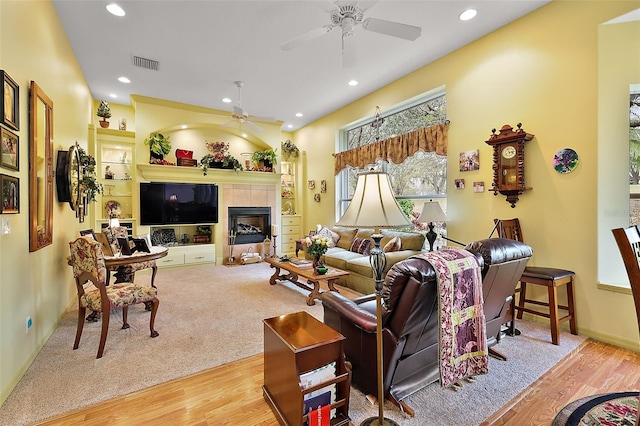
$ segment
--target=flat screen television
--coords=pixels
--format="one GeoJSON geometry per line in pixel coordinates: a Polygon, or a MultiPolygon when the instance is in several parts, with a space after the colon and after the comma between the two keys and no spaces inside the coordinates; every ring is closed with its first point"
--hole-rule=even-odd
{"type": "Polygon", "coordinates": [[[140,183],[140,225],[147,225],[207,224],[218,223],[218,186],[214,184],[174,183],[152,182],[150,183],[140,183]]]}

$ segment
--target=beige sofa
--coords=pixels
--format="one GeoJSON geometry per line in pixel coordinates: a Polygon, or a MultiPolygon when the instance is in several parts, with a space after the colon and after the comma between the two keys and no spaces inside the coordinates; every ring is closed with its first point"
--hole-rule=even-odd
{"type": "MultiPolygon", "coordinates": [[[[321,260],[328,266],[338,268],[349,272],[349,276],[339,279],[336,283],[363,294],[370,294],[374,292],[374,281],[372,269],[369,260],[369,256],[350,251],[354,238],[369,239],[374,231],[370,229],[359,229],[336,227],[330,229],[339,235],[336,246],[328,249],[321,260]]],[[[399,250],[386,253],[387,262],[385,267],[384,274],[396,263],[422,251],[424,246],[425,236],[419,233],[402,232],[387,230],[380,230],[383,237],[381,241],[382,248],[393,238],[399,236],[401,245],[399,250]]],[[[370,247],[373,248],[373,240],[370,247]]]]}

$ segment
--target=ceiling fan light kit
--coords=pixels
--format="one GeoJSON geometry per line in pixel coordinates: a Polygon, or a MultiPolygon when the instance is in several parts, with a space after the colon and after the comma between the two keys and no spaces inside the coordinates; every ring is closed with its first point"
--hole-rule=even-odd
{"type": "Polygon", "coordinates": [[[218,129],[223,129],[234,123],[238,123],[238,129],[241,134],[242,132],[242,125],[245,124],[256,133],[260,133],[264,130],[253,122],[265,122],[272,123],[278,121],[272,117],[261,117],[249,115],[242,107],[241,95],[241,91],[244,84],[242,81],[234,81],[234,83],[238,88],[238,105],[233,107],[233,111],[230,116],[231,120],[221,125],[218,129]]]}

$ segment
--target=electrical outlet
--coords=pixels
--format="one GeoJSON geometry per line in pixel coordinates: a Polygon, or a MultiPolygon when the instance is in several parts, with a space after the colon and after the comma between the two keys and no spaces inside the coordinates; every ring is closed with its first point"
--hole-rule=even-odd
{"type": "Polygon", "coordinates": [[[31,316],[27,316],[26,321],[26,332],[28,335],[29,330],[31,327],[33,323],[32,324],[32,320],[31,316]]]}

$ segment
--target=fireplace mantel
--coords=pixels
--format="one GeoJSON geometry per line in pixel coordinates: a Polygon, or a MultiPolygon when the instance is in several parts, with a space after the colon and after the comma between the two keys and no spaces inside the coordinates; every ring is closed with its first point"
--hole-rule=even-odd
{"type": "Polygon", "coordinates": [[[254,184],[279,185],[281,174],[277,173],[250,171],[239,171],[209,168],[205,177],[201,168],[197,167],[167,166],[165,165],[138,164],[137,168],[140,174],[140,180],[154,182],[176,182],[209,183],[254,184]]]}

